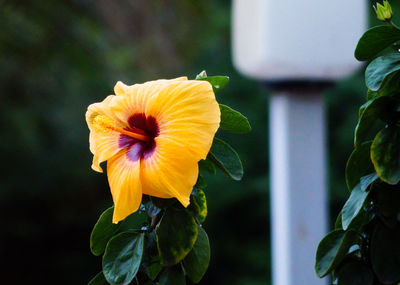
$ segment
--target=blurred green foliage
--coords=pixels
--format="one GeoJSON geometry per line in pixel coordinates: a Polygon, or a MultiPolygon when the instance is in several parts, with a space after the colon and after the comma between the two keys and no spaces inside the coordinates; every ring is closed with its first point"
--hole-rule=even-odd
{"type": "MultiPolygon", "coordinates": [[[[150,1],[62,0],[0,1],[0,115],[2,166],[0,185],[0,211],[2,219],[2,234],[0,240],[1,267],[6,274],[2,277],[3,284],[28,284],[36,280],[43,284],[84,284],[101,269],[98,260],[91,255],[88,241],[92,227],[99,214],[112,204],[106,177],[91,170],[91,155],[88,148],[88,131],[84,118],[87,106],[111,94],[114,84],[119,80],[129,84],[160,78],[170,78],[186,75],[192,78],[204,68],[209,75],[230,75],[230,83],[218,96],[218,101],[240,111],[248,117],[253,129],[249,135],[243,136],[220,134],[221,138],[226,138],[241,156],[245,171],[242,182],[236,183],[221,175],[207,178],[208,218],[204,225],[209,235],[211,247],[211,264],[201,284],[265,284],[270,278],[268,167],[267,91],[261,88],[259,83],[244,78],[235,71],[231,62],[230,39],[230,0],[192,0],[150,1]]],[[[348,194],[344,178],[345,163],[352,149],[353,130],[357,120],[357,110],[364,98],[362,72],[340,83],[326,94],[328,115],[329,177],[331,194],[332,216],[336,216],[348,194]]]]}

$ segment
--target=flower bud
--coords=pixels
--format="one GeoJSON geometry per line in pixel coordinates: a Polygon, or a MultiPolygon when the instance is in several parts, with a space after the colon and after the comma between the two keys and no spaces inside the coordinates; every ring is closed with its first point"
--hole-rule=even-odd
{"type": "Polygon", "coordinates": [[[378,19],[382,21],[387,21],[391,20],[393,13],[391,6],[387,0],[383,1],[383,5],[379,3],[377,3],[376,7],[374,7],[378,19]]]}
{"type": "Polygon", "coordinates": [[[205,70],[204,70],[201,72],[196,76],[196,80],[207,78],[207,74],[205,70]]]}

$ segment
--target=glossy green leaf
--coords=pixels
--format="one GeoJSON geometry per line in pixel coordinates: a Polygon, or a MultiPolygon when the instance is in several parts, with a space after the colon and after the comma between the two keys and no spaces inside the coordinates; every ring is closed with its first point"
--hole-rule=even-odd
{"type": "Polygon", "coordinates": [[[353,259],[350,259],[345,261],[338,271],[336,272],[337,280],[337,285],[373,285],[374,275],[371,269],[364,263],[353,259]]]}
{"type": "Polygon", "coordinates": [[[234,149],[225,142],[215,137],[210,151],[208,157],[213,163],[227,175],[234,180],[241,180],[243,173],[243,169],[242,164],[238,155],[234,149]]]}
{"type": "Polygon", "coordinates": [[[129,284],[136,275],[142,259],[144,247],[144,234],[133,231],[122,232],[111,239],[107,245],[103,259],[103,270],[106,280],[111,284],[129,284]]]}
{"type": "Polygon", "coordinates": [[[210,77],[196,78],[196,80],[200,80],[209,82],[212,86],[214,91],[216,92],[221,90],[227,85],[229,81],[229,77],[227,76],[212,76],[210,77]]]}
{"type": "Polygon", "coordinates": [[[355,148],[350,156],[348,161],[347,161],[345,174],[346,178],[346,183],[350,191],[360,182],[360,178],[373,172],[374,172],[374,167],[371,161],[370,154],[370,149],[372,142],[366,142],[361,144],[355,148]]]}
{"type": "Polygon", "coordinates": [[[336,267],[343,259],[346,255],[349,249],[354,243],[356,239],[356,232],[352,231],[334,230],[328,234],[323,238],[319,244],[317,251],[316,257],[315,270],[319,277],[324,277],[336,267]]]}
{"type": "Polygon", "coordinates": [[[200,226],[198,226],[198,230],[199,234],[193,248],[183,261],[183,265],[185,269],[185,271],[189,278],[193,283],[198,283],[202,278],[206,272],[209,264],[210,258],[210,249],[209,240],[207,235],[204,229],[200,226]]]}
{"type": "Polygon", "coordinates": [[[183,260],[193,247],[198,235],[198,228],[195,219],[185,210],[181,209],[167,208],[158,228],[156,229],[157,243],[163,265],[171,266],[176,264],[183,260]]]}
{"type": "Polygon", "coordinates": [[[360,187],[362,191],[368,190],[366,189],[379,178],[377,174],[375,172],[368,175],[361,177],[360,182],[360,187]]]}
{"type": "Polygon", "coordinates": [[[246,133],[250,131],[251,131],[251,127],[249,123],[248,119],[239,112],[225,105],[221,104],[219,104],[220,109],[221,113],[221,119],[220,128],[227,131],[234,133],[246,133]]]}
{"type": "Polygon", "coordinates": [[[336,219],[335,224],[335,228],[333,229],[343,229],[342,224],[342,212],[340,212],[336,219]]]}
{"type": "Polygon", "coordinates": [[[386,284],[392,284],[400,281],[400,227],[398,226],[394,229],[390,229],[379,223],[376,227],[372,235],[371,242],[371,246],[370,250],[372,266],[374,271],[381,283],[386,284]]]}
{"type": "Polygon", "coordinates": [[[391,107],[395,105],[395,100],[391,97],[387,96],[383,96],[370,100],[360,107],[360,117],[357,125],[355,131],[354,143],[356,147],[360,145],[367,137],[370,131],[374,126],[375,122],[380,119],[385,120],[385,116],[386,118],[391,109],[391,107]]]}
{"type": "Polygon", "coordinates": [[[395,126],[391,126],[383,129],[377,134],[372,144],[371,149],[371,158],[375,168],[376,172],[380,179],[389,184],[397,184],[400,180],[400,131],[399,127],[395,126]]]}
{"type": "Polygon", "coordinates": [[[214,164],[208,159],[204,160],[200,160],[199,163],[199,170],[203,175],[206,172],[211,174],[214,175],[216,174],[216,169],[214,164]]]}
{"type": "MultiPolygon", "coordinates": [[[[347,230],[352,221],[356,218],[362,209],[363,206],[370,192],[365,189],[370,185],[364,186],[368,183],[364,183],[362,187],[361,182],[360,182],[352,191],[349,198],[346,202],[343,208],[342,213],[342,226],[344,230],[347,230]]],[[[375,173],[373,174],[372,174],[375,181],[377,177],[375,173]]]]}
{"type": "Polygon", "coordinates": [[[112,223],[112,219],[114,207],[114,205],[103,212],[96,223],[92,231],[90,238],[90,248],[92,253],[97,256],[101,255],[104,251],[106,247],[107,243],[114,234],[120,229],[121,223],[115,224],[112,223]]]}
{"type": "Polygon", "coordinates": [[[197,220],[199,223],[203,223],[205,220],[207,216],[207,203],[205,194],[203,190],[196,190],[198,191],[193,191],[191,196],[190,197],[190,204],[188,208],[188,209],[197,220]]]}
{"type": "Polygon", "coordinates": [[[400,73],[394,73],[388,76],[387,76],[385,80],[383,81],[382,86],[379,90],[375,91],[369,90],[368,88],[367,95],[367,100],[370,100],[378,97],[387,96],[394,96],[399,93],[399,85],[400,73]]]}
{"type": "Polygon", "coordinates": [[[397,54],[392,54],[379,57],[372,61],[368,66],[365,72],[365,78],[367,87],[372,91],[376,91],[380,89],[382,84],[386,77],[390,75],[395,72],[400,70],[400,53],[395,53],[397,54]]]}
{"type": "Polygon", "coordinates": [[[184,273],[180,264],[168,268],[161,274],[159,284],[162,285],[185,285],[186,283],[184,273]]]}
{"type": "Polygon", "coordinates": [[[105,278],[103,273],[102,271],[100,272],[93,278],[89,281],[88,285],[109,285],[109,284],[105,278]]]}
{"type": "Polygon", "coordinates": [[[370,60],[392,44],[400,40],[400,31],[397,29],[390,26],[378,26],[372,28],[365,32],[361,38],[358,43],[355,52],[355,58],[361,61],[365,61],[370,60]]]}

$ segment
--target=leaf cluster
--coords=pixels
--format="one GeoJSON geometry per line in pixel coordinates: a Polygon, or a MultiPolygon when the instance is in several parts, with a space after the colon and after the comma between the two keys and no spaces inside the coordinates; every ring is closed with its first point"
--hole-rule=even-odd
{"type": "MultiPolygon", "coordinates": [[[[207,185],[203,176],[206,172],[215,176],[217,168],[233,180],[241,180],[243,173],[243,167],[237,152],[227,143],[215,137],[210,151],[206,159],[199,162],[199,176],[190,196],[190,204],[186,209],[175,199],[162,199],[144,195],[139,211],[130,215],[124,220],[117,224],[112,224],[112,218],[114,207],[110,207],[102,213],[94,227],[90,239],[90,248],[92,253],[97,256],[102,256],[102,271],[95,276],[88,285],[122,284],[149,285],[153,284],[168,285],[183,285],[187,282],[199,283],[206,272],[210,259],[210,248],[208,236],[202,225],[207,216],[207,203],[204,189],[207,185]]],[[[250,124],[245,116],[227,106],[221,104],[221,129],[235,133],[245,133],[251,130],[250,124]]],[[[216,92],[227,86],[229,78],[225,76],[216,76],[208,77],[204,71],[197,76],[196,80],[208,81],[216,92]]]]}
{"type": "Polygon", "coordinates": [[[366,69],[365,80],[368,88],[367,102],[360,107],[359,117],[354,136],[354,149],[348,160],[346,167],[346,182],[351,193],[336,221],[335,229],[326,235],[321,241],[317,249],[315,269],[318,276],[323,277],[331,273],[333,277],[333,284],[342,285],[361,285],[396,284],[400,283],[400,98],[400,55],[398,43],[400,39],[400,30],[390,21],[387,26],[380,26],[369,29],[360,39],[355,52],[355,56],[358,60],[371,61],[366,69]]]}

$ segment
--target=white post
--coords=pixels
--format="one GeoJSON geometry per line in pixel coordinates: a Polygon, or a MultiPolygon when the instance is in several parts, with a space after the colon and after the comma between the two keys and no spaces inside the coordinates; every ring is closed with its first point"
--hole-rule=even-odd
{"type": "Polygon", "coordinates": [[[327,280],[319,280],[314,271],[314,259],[318,243],[327,229],[326,182],[324,112],[321,90],[317,91],[323,82],[332,82],[355,71],[360,65],[353,57],[354,49],[366,26],[366,0],[233,0],[233,60],[237,69],[245,75],[272,84],[284,91],[274,91],[270,101],[271,176],[272,180],[271,188],[273,279],[273,285],[313,285],[326,284],[327,280]]]}
{"type": "Polygon", "coordinates": [[[323,98],[319,92],[311,91],[305,93],[279,92],[272,95],[270,99],[270,113],[271,193],[272,233],[273,285],[306,285],[327,284],[327,280],[318,279],[314,271],[315,253],[319,241],[324,235],[327,229],[326,196],[325,149],[325,123],[323,98]]]}

